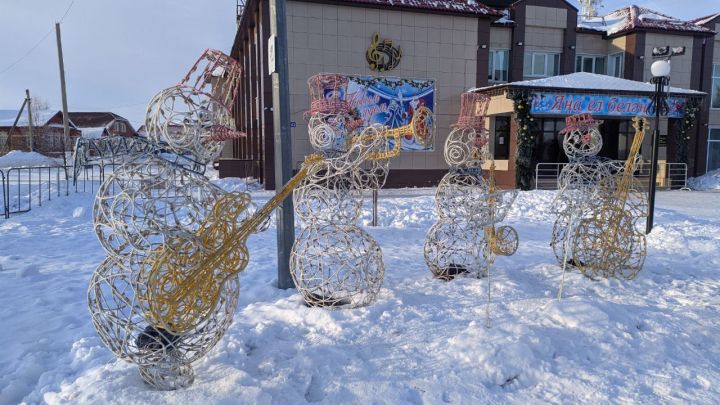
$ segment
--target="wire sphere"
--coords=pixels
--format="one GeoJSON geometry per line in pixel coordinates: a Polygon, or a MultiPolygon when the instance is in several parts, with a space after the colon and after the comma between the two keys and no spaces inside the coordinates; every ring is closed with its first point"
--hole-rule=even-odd
{"type": "Polygon", "coordinates": [[[346,132],[346,115],[317,113],[309,118],[308,127],[308,133],[311,146],[316,150],[331,153],[334,151],[344,151],[346,148],[346,142],[345,138],[346,132]]]}
{"type": "Polygon", "coordinates": [[[596,156],[600,151],[602,149],[603,143],[602,135],[597,127],[592,127],[588,128],[576,129],[565,132],[563,139],[563,149],[568,158],[579,158],[592,156],[596,156]]]}
{"type": "Polygon", "coordinates": [[[437,188],[435,197],[436,211],[440,218],[462,218],[471,221],[484,222],[490,219],[490,209],[486,202],[488,195],[489,186],[486,180],[482,176],[479,171],[475,172],[451,171],[442,178],[437,188]]]}
{"type": "Polygon", "coordinates": [[[487,131],[484,129],[476,129],[464,127],[453,129],[448,136],[445,143],[444,156],[448,165],[452,167],[480,167],[483,161],[488,154],[487,143],[487,131]]]}
{"type": "Polygon", "coordinates": [[[228,108],[209,94],[198,91],[190,87],[176,86],[163,90],[153,97],[148,106],[145,121],[149,139],[156,144],[166,143],[169,149],[178,154],[192,154],[199,162],[208,163],[219,157],[225,143],[218,141],[217,134],[222,128],[235,130],[234,121],[228,108]]]}
{"type": "Polygon", "coordinates": [[[141,289],[145,288],[144,281],[138,279],[138,267],[144,258],[133,255],[122,258],[109,256],[92,275],[88,291],[88,303],[93,323],[102,342],[119,358],[139,365],[142,378],[151,386],[164,390],[185,387],[193,382],[191,363],[206,354],[221,338],[231,323],[238,301],[239,281],[236,276],[224,284],[221,294],[221,300],[215,311],[193,330],[181,335],[176,335],[152,325],[145,316],[146,309],[141,306],[136,298],[141,289]]]}
{"type": "Polygon", "coordinates": [[[459,276],[469,276],[481,277],[485,276],[488,268],[485,258],[486,254],[484,232],[484,227],[475,223],[464,221],[458,218],[445,218],[437,221],[428,231],[424,247],[424,257],[427,264],[434,277],[444,280],[450,280],[459,276]]]}
{"type": "Polygon", "coordinates": [[[167,234],[175,233],[194,234],[212,207],[225,192],[210,182],[204,176],[179,168],[164,160],[153,156],[143,156],[116,168],[101,185],[96,196],[93,208],[93,219],[95,231],[101,244],[106,251],[114,255],[123,256],[135,251],[148,252],[163,244],[167,234]]]}
{"type": "Polygon", "coordinates": [[[337,307],[346,307],[350,308],[367,305],[374,302],[383,282],[384,276],[384,267],[382,253],[378,244],[367,232],[354,225],[314,224],[302,229],[291,251],[290,269],[295,284],[308,306],[337,307]]]}
{"type": "Polygon", "coordinates": [[[585,276],[592,279],[617,277],[629,280],[634,279],[642,268],[646,255],[646,236],[636,230],[636,218],[627,211],[617,209],[613,210],[595,210],[591,218],[580,220],[576,228],[572,244],[573,260],[575,264],[585,276]],[[612,228],[616,232],[613,236],[621,248],[609,251],[603,242],[608,238],[606,224],[617,221],[617,225],[612,228]]]}

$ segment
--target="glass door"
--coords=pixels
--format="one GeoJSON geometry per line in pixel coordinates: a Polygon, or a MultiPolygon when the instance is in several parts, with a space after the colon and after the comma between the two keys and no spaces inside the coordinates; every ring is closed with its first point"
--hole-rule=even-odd
{"type": "Polygon", "coordinates": [[[707,172],[715,170],[720,169],[720,127],[716,128],[711,128],[709,134],[708,140],[707,157],[707,172]]]}

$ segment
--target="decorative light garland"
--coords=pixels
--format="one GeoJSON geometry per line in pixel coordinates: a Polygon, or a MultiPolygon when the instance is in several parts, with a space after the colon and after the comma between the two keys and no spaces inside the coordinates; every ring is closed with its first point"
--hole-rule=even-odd
{"type": "Polygon", "coordinates": [[[675,139],[677,147],[676,154],[676,161],[679,163],[688,163],[688,142],[690,138],[688,132],[695,126],[697,114],[700,109],[700,103],[696,100],[692,99],[687,101],[685,108],[683,117],[679,120],[678,130],[675,135],[675,139]]]}
{"type": "Polygon", "coordinates": [[[534,138],[532,134],[532,126],[535,120],[530,113],[531,107],[531,98],[528,93],[522,92],[518,92],[511,95],[514,105],[515,120],[517,125],[517,130],[516,135],[517,139],[516,148],[516,186],[522,190],[530,190],[532,187],[533,173],[533,167],[534,138]]]}

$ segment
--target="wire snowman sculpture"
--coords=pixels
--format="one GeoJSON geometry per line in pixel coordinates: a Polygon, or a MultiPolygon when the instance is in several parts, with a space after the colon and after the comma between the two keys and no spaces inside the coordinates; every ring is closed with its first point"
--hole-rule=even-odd
{"type": "Polygon", "coordinates": [[[475,93],[464,93],[461,97],[460,117],[445,142],[445,158],[451,169],[441,180],[436,191],[435,201],[438,220],[428,231],[424,247],[424,256],[427,264],[434,277],[446,281],[465,275],[480,277],[488,276],[488,306],[490,298],[490,269],[497,255],[509,256],[514,254],[518,246],[518,235],[514,228],[507,226],[496,227],[505,217],[517,195],[516,190],[497,190],[495,184],[495,164],[488,150],[488,134],[485,128],[485,116],[490,99],[487,95],[475,93]],[[487,159],[491,161],[488,181],[483,177],[481,166],[487,159]]]}
{"type": "MultiPolygon", "coordinates": [[[[186,161],[196,162],[204,167],[220,154],[223,140],[245,136],[236,130],[229,111],[235,100],[240,67],[236,62],[220,51],[206,50],[179,84],[159,92],[151,101],[147,109],[146,124],[151,148],[147,148],[109,175],[98,191],[93,210],[93,220],[96,233],[108,256],[92,275],[88,291],[88,304],[94,326],[103,343],[119,358],[137,364],[143,380],[153,387],[164,390],[186,387],[195,380],[191,363],[202,357],[217,343],[231,323],[237,304],[239,285],[237,277],[224,283],[217,305],[196,327],[178,334],[149,322],[147,309],[140,298],[148,288],[141,269],[170,239],[179,235],[193,238],[206,218],[212,215],[212,208],[224,198],[250,200],[246,193],[234,193],[230,196],[199,173],[189,170],[186,161]]],[[[228,222],[227,228],[235,228],[253,213],[253,206],[249,204],[248,209],[238,214],[228,222]]]]}
{"type": "Polygon", "coordinates": [[[645,236],[637,230],[637,222],[647,214],[647,201],[642,185],[633,175],[640,160],[640,150],[648,123],[646,119],[637,117],[633,120],[635,135],[627,159],[623,164],[598,156],[603,144],[599,126],[603,121],[594,120],[590,113],[566,117],[566,127],[560,132],[563,136],[563,148],[569,160],[558,177],[559,191],[553,203],[558,216],[554,224],[551,245],[558,261],[564,270],[558,297],[562,296],[565,272],[567,265],[576,267],[586,276],[592,279],[614,277],[633,279],[642,267],[646,252],[645,236]]]}
{"type": "Polygon", "coordinates": [[[384,185],[389,167],[389,159],[400,154],[401,136],[411,135],[428,139],[429,132],[433,130],[432,112],[428,109],[418,109],[409,125],[393,129],[375,124],[360,129],[364,122],[352,116],[350,107],[344,98],[349,81],[347,76],[323,73],[313,76],[308,81],[311,101],[310,110],[306,115],[311,145],[324,159],[309,176],[300,183],[293,195],[295,211],[302,228],[296,239],[291,252],[290,270],[296,286],[308,306],[337,307],[351,308],[370,304],[375,300],[384,280],[384,264],[381,249],[375,240],[357,224],[362,212],[363,190],[378,189],[384,185]]]}

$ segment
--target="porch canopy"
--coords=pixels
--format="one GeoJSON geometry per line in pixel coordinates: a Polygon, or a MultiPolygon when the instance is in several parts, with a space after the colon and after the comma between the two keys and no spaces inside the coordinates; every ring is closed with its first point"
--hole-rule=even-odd
{"type": "MultiPolygon", "coordinates": [[[[580,72],[571,74],[531,80],[508,83],[473,89],[469,91],[486,93],[491,96],[505,95],[509,99],[514,99],[520,94],[531,99],[531,115],[558,115],[565,116],[583,113],[589,113],[595,116],[620,117],[647,116],[655,115],[650,107],[655,89],[655,84],[624,79],[598,74],[580,72]]],[[[668,100],[669,108],[668,118],[682,118],[687,101],[701,102],[707,93],[693,90],[670,87],[668,100]]]]}

